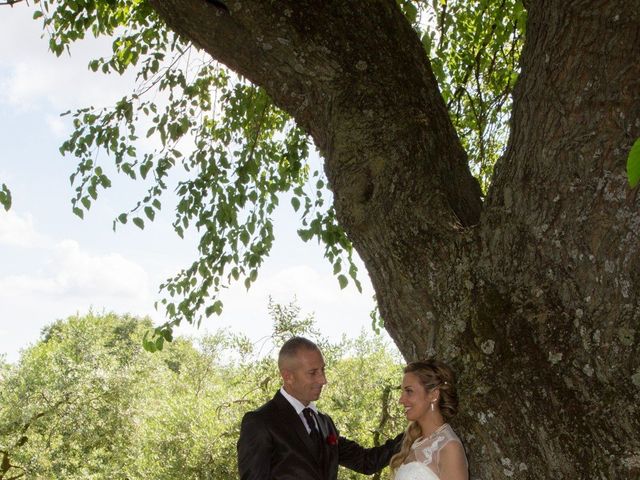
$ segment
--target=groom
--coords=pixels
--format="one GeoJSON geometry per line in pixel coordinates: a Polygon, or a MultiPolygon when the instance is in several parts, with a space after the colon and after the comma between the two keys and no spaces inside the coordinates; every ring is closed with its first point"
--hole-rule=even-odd
{"type": "Polygon", "coordinates": [[[323,386],[327,383],[323,356],[316,344],[304,337],[294,337],[284,343],[279,353],[278,364],[284,385],[273,398],[257,410],[246,413],[242,421],[240,436],[237,445],[240,480],[337,480],[338,464],[361,473],[372,474],[387,466],[391,457],[400,447],[402,434],[378,447],[366,449],[352,441],[340,436],[331,418],[317,410],[314,403],[320,396],[323,386]]]}

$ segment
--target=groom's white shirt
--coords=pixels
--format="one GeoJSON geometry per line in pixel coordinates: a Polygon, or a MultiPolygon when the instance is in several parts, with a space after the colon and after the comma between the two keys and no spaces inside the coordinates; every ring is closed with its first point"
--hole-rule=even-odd
{"type": "MultiPolygon", "coordinates": [[[[292,406],[295,410],[308,433],[310,433],[310,429],[304,417],[302,412],[305,407],[299,400],[292,396],[281,386],[280,392],[284,397],[292,406]]],[[[310,402],[307,408],[311,408],[315,415],[314,419],[316,423],[316,428],[320,431],[317,421],[318,410],[314,402],[310,402]]]]}

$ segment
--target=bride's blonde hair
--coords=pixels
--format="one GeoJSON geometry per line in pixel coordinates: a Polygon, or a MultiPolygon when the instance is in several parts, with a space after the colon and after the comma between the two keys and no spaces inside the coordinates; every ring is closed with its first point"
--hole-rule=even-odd
{"type": "MultiPolygon", "coordinates": [[[[440,392],[438,403],[439,409],[445,421],[449,421],[457,412],[458,400],[455,384],[455,374],[449,366],[442,362],[432,359],[410,363],[404,368],[404,373],[412,373],[417,376],[420,382],[426,391],[439,387],[440,392]]],[[[400,451],[391,458],[390,462],[390,466],[393,472],[405,461],[415,440],[422,436],[422,431],[420,425],[416,422],[410,422],[405,432],[400,451]]]]}

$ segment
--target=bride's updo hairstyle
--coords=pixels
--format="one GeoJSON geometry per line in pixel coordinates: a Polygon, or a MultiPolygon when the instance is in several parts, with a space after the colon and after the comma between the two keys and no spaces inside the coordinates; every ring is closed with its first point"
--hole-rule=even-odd
{"type": "Polygon", "coordinates": [[[456,415],[458,410],[458,400],[457,391],[455,385],[455,375],[451,368],[446,364],[434,359],[430,359],[425,361],[419,361],[410,363],[404,368],[404,373],[412,373],[417,377],[427,392],[437,387],[439,388],[440,392],[438,403],[441,413],[445,421],[447,421],[456,415]]]}
{"type": "MultiPolygon", "coordinates": [[[[427,392],[437,387],[439,388],[440,394],[438,398],[438,406],[441,414],[445,421],[449,421],[458,412],[458,398],[455,383],[455,375],[451,368],[446,364],[434,359],[429,359],[424,361],[418,361],[409,363],[404,369],[404,373],[411,373],[415,375],[427,392]]],[[[422,431],[420,425],[416,422],[410,422],[406,430],[400,451],[391,458],[390,463],[392,470],[399,468],[407,457],[415,440],[422,436],[422,431]]]]}

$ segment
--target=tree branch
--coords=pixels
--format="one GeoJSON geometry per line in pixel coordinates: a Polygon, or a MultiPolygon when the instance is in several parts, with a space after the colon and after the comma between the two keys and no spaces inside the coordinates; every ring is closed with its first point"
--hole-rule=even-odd
{"type": "MultiPolygon", "coordinates": [[[[377,172],[396,173],[398,149],[410,143],[419,145],[418,150],[403,152],[401,162],[413,163],[421,172],[405,180],[419,183],[418,189],[431,195],[418,194],[421,210],[425,201],[429,204],[431,228],[454,228],[477,224],[481,208],[480,191],[468,168],[467,159],[451,123],[420,41],[393,0],[346,2],[342,3],[287,1],[276,4],[254,0],[230,4],[228,13],[204,0],[168,1],[150,0],[151,5],[172,29],[185,36],[220,61],[265,89],[277,105],[292,115],[300,126],[310,133],[327,161],[327,174],[336,198],[336,206],[341,223],[361,228],[380,220],[359,214],[364,205],[379,198],[388,202],[390,194],[388,179],[377,172]],[[375,158],[368,158],[363,152],[378,152],[375,158]],[[371,36],[371,32],[385,33],[371,36]]],[[[377,211],[367,207],[368,213],[377,211]]]]}

